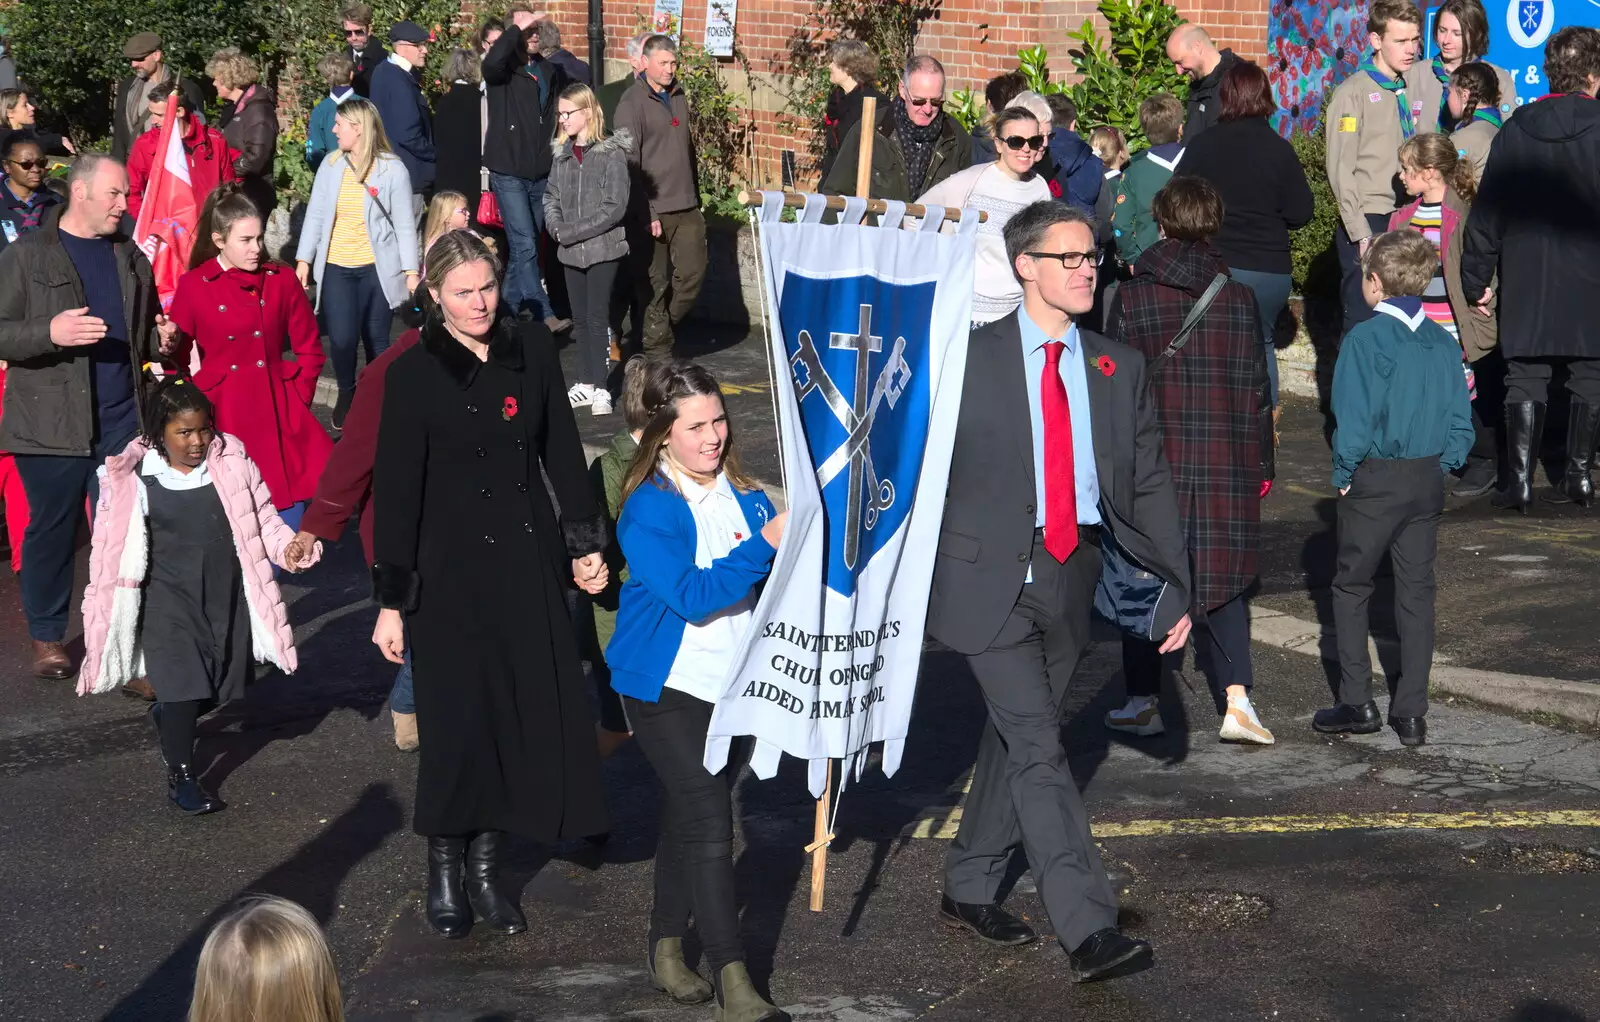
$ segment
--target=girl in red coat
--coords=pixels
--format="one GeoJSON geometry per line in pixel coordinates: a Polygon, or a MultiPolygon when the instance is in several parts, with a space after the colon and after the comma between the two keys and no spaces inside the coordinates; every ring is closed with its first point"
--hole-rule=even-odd
{"type": "Polygon", "coordinates": [[[238,438],[260,470],[280,517],[296,531],[332,448],[332,441],[310,410],[324,358],[314,311],[291,269],[263,259],[263,217],[236,184],[222,185],[209,222],[200,224],[190,270],[180,280],[168,315],[198,350],[198,366],[192,382],[215,404],[217,429],[238,438]],[[294,353],[294,362],[282,358],[285,338],[294,353]]]}

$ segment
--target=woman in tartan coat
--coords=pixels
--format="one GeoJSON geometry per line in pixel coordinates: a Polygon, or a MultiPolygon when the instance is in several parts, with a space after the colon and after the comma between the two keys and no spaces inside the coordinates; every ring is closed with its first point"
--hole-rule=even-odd
{"type": "MultiPolygon", "coordinates": [[[[1153,211],[1163,239],[1140,256],[1135,277],[1121,285],[1107,310],[1106,334],[1141,351],[1151,361],[1150,390],[1162,427],[1192,561],[1197,660],[1215,685],[1227,693],[1227,706],[1220,733],[1222,739],[1271,745],[1273,735],[1261,725],[1248,698],[1252,680],[1246,591],[1255,580],[1261,501],[1270,485],[1274,464],[1271,394],[1256,300],[1251,288],[1230,279],[1217,294],[1184,345],[1170,360],[1159,359],[1213,279],[1230,271],[1209,241],[1221,225],[1224,205],[1215,189],[1201,178],[1178,175],[1154,198],[1153,211]]],[[[1182,650],[1161,657],[1156,644],[1125,635],[1123,657],[1129,704],[1107,716],[1107,726],[1143,736],[1162,731],[1157,701],[1162,676],[1181,668],[1182,650]]]]}

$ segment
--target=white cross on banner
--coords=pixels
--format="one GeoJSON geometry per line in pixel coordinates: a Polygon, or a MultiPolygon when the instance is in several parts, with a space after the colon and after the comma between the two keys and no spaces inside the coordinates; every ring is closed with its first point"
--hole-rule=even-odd
{"type": "Polygon", "coordinates": [[[811,196],[797,223],[780,223],[781,193],[765,193],[759,228],[780,437],[790,515],[781,548],[713,714],[703,762],[713,772],[724,767],[733,737],[754,736],[753,770],[764,779],[774,775],[782,752],[810,762],[810,790],[821,796],[829,759],[854,760],[859,775],[868,745],[884,741],[883,770],[892,776],[901,760],[920,662],[925,618],[965,367],[972,293],[976,211],[965,211],[955,234],[939,234],[943,211],[933,207],[916,230],[901,230],[903,204],[895,202],[875,227],[860,224],[866,201],[851,198],[838,225],[821,224],[823,196],[811,196]]]}

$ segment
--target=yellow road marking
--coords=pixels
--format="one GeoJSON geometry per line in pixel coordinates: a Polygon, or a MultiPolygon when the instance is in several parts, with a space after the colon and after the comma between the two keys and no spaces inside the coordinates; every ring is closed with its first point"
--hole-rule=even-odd
{"type": "MultiPolygon", "coordinates": [[[[1095,838],[1108,838],[1234,834],[1299,833],[1344,830],[1413,830],[1510,829],[1541,827],[1600,827],[1600,811],[1490,811],[1443,813],[1338,813],[1332,814],[1127,821],[1092,825],[1095,838]]],[[[949,840],[955,837],[962,818],[962,807],[955,806],[914,822],[903,831],[903,837],[949,840]]]]}
{"type": "Polygon", "coordinates": [[[766,384],[735,384],[724,382],[719,385],[722,393],[730,395],[766,393],[768,389],[766,384]]]}

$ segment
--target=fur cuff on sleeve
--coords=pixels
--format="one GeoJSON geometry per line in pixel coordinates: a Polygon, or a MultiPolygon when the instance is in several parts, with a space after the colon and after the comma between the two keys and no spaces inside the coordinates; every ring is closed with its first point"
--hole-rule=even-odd
{"type": "Polygon", "coordinates": [[[601,517],[597,516],[591,518],[563,521],[563,533],[569,555],[574,558],[580,558],[592,553],[603,551],[607,540],[607,531],[605,522],[601,517]]]}
{"type": "Polygon", "coordinates": [[[381,608],[408,611],[416,610],[420,592],[420,578],[416,572],[389,563],[377,562],[371,568],[373,599],[381,608]]]}

